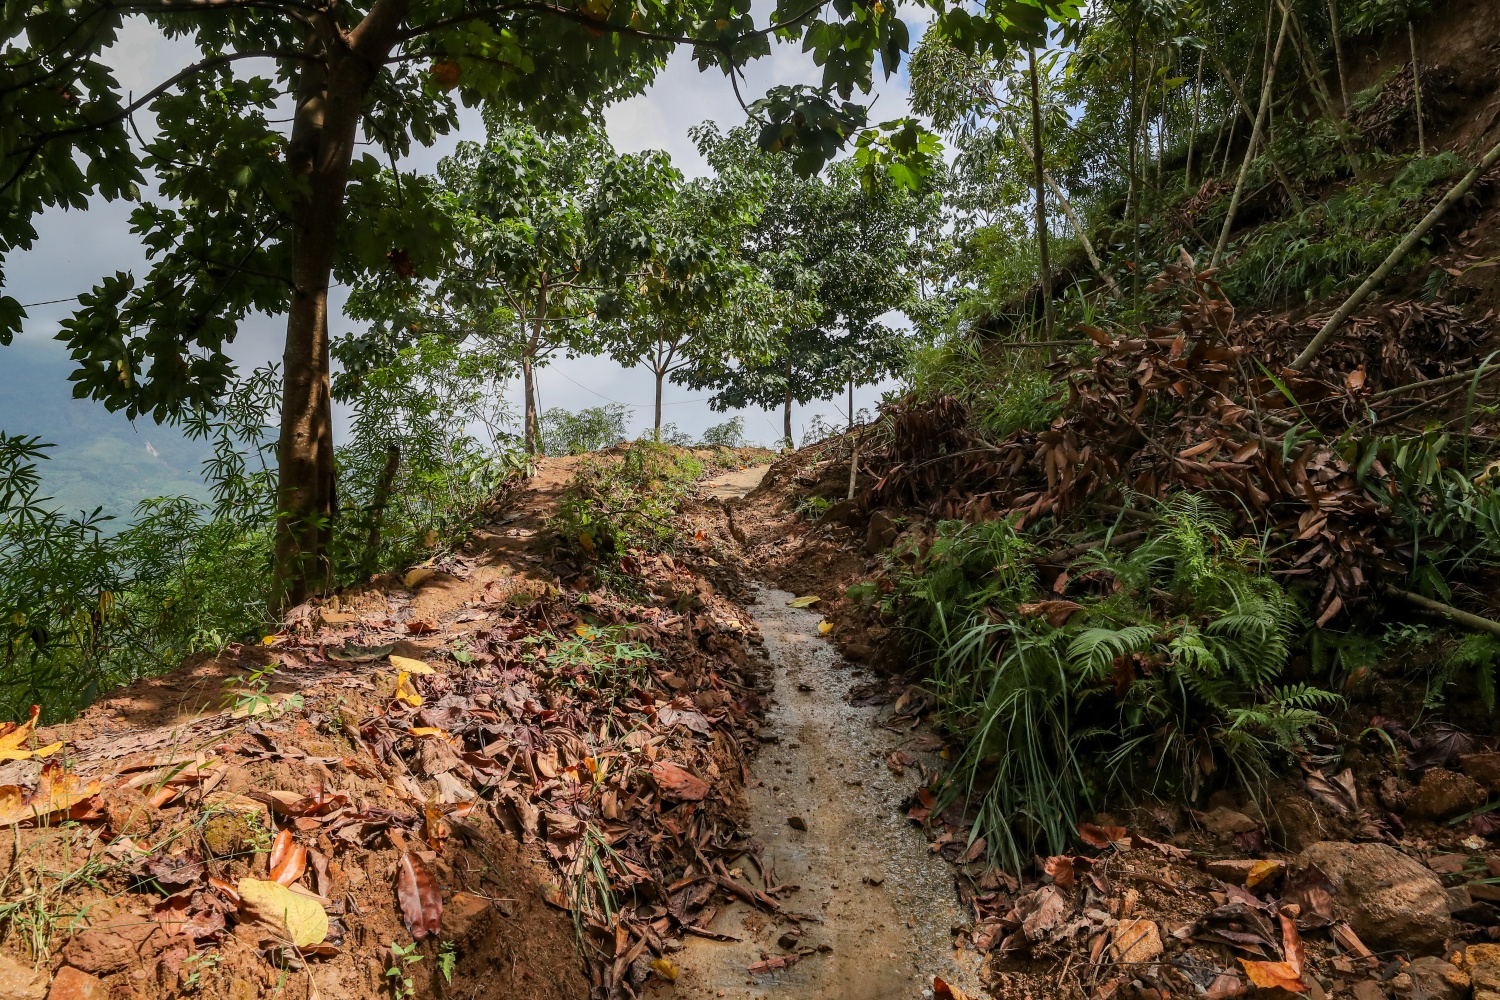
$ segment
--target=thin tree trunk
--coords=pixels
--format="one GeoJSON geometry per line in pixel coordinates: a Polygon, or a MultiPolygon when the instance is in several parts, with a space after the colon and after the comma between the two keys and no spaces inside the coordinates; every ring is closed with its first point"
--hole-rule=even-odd
{"type": "MultiPolygon", "coordinates": [[[[1266,157],[1291,201],[1295,210],[1300,213],[1304,206],[1301,198],[1273,152],[1267,150],[1266,157]]],[[[1256,112],[1252,110],[1246,99],[1242,88],[1236,84],[1215,55],[1216,65],[1245,117],[1253,123],[1257,118],[1256,112]]],[[[1231,128],[1230,147],[1226,149],[1224,170],[1227,171],[1229,158],[1232,154],[1232,140],[1235,129],[1231,128]]]]}
{"type": "Polygon", "coordinates": [[[658,368],[655,372],[655,398],[654,421],[654,435],[656,442],[660,441],[662,421],[662,396],[664,369],[658,368]]]}
{"type": "Polygon", "coordinates": [[[1308,365],[1326,342],[1394,269],[1421,241],[1451,207],[1464,197],[1479,178],[1483,176],[1500,161],[1500,144],[1497,144],[1463,177],[1402,241],[1382,263],[1334,313],[1304,350],[1291,364],[1292,369],[1300,371],[1308,365]]]}
{"type": "Polygon", "coordinates": [[[539,454],[538,425],[534,391],[534,373],[532,353],[529,347],[522,356],[524,426],[524,445],[526,453],[533,456],[539,454]]]}
{"type": "Polygon", "coordinates": [[[1362,177],[1356,153],[1344,117],[1335,112],[1331,93],[1327,88],[1313,51],[1294,9],[1284,0],[1276,0],[1281,12],[1292,19],[1292,38],[1305,76],[1322,113],[1334,127],[1352,170],[1356,175],[1362,177]]]}
{"type": "Polygon", "coordinates": [[[287,166],[302,179],[302,193],[291,205],[291,296],[283,357],[283,388],[278,453],[278,514],[275,531],[272,607],[281,611],[330,586],[333,571],[327,553],[337,506],[329,376],[328,289],[332,267],[338,252],[348,174],[365,97],[377,70],[395,42],[395,32],[407,8],[402,0],[379,0],[360,24],[346,35],[312,30],[304,47],[308,55],[297,89],[293,126],[287,150],[287,166]]]}
{"type": "Polygon", "coordinates": [[[366,574],[374,570],[378,557],[383,525],[383,519],[393,488],[401,456],[400,448],[395,442],[388,443],[385,463],[379,476],[368,512],[369,523],[362,566],[366,574]]]}
{"type": "Polygon", "coordinates": [[[1195,82],[1193,115],[1191,130],[1189,137],[1185,170],[1185,189],[1191,189],[1193,160],[1196,137],[1201,126],[1202,80],[1205,57],[1204,51],[1200,49],[1195,82]]]}
{"type": "Polygon", "coordinates": [[[1106,283],[1116,299],[1122,298],[1122,292],[1115,280],[1107,271],[1099,258],[1084,226],[1076,214],[1072,204],[1050,173],[1044,169],[1043,175],[1047,185],[1060,205],[1078,237],[1081,245],[1094,269],[1106,283]]]}
{"type": "Polygon", "coordinates": [[[1210,262],[1210,268],[1218,266],[1223,256],[1233,229],[1233,225],[1245,184],[1268,112],[1275,81],[1276,67],[1287,31],[1289,18],[1283,15],[1275,47],[1265,73],[1259,108],[1219,239],[1210,262]]]}
{"type": "Polygon", "coordinates": [[[847,423],[849,432],[853,430],[854,408],[854,397],[855,383],[853,375],[851,373],[848,384],[847,423]]]}
{"type": "MultiPolygon", "coordinates": [[[[1038,73],[1034,48],[1028,48],[1028,58],[1032,111],[1032,139],[1040,283],[1043,304],[1044,340],[1052,340],[1054,320],[1046,202],[1046,187],[1044,179],[1042,122],[1038,73]]],[[[851,408],[852,404],[852,384],[851,380],[851,408]]]]}
{"type": "Polygon", "coordinates": [[[1349,100],[1346,75],[1344,64],[1337,7],[1337,0],[1327,0],[1332,41],[1334,50],[1336,67],[1340,88],[1343,115],[1347,116],[1349,112],[1349,100]]]}
{"type": "Polygon", "coordinates": [[[784,421],[784,440],[786,448],[791,449],[795,447],[792,432],[792,408],[793,400],[792,379],[793,367],[790,344],[788,341],[785,375],[786,380],[783,417],[784,421]]]}
{"type": "Polygon", "coordinates": [[[1410,50],[1413,80],[1413,93],[1419,142],[1419,155],[1426,156],[1424,123],[1422,108],[1420,75],[1414,29],[1412,22],[1408,20],[1407,25],[1410,50]]]}

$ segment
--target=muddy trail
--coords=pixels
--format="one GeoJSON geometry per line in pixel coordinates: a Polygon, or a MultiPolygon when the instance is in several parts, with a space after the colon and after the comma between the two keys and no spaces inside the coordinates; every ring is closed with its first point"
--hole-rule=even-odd
{"type": "MultiPolygon", "coordinates": [[[[934,975],[971,991],[978,986],[977,954],[953,950],[951,926],[962,922],[951,867],[930,851],[924,837],[904,817],[904,805],[921,783],[921,764],[938,765],[929,736],[881,724],[881,710],[850,704],[851,666],[818,631],[822,616],[813,608],[794,608],[792,593],[758,586],[748,607],[763,637],[774,700],[759,738],[764,747],[750,765],[748,833],[761,845],[762,888],[798,887],[779,896],[784,912],[773,917],[739,903],[721,912],[710,929],[739,940],[689,939],[680,960],[683,971],[673,995],[685,997],[815,997],[821,999],[930,996],[934,975]],[[896,771],[886,760],[897,753],[915,762],[896,771]],[[751,977],[746,970],[768,968],[767,973],[751,977]]],[[[705,484],[704,495],[728,499],[741,496],[760,481],[764,468],[726,475],[705,484]]]]}

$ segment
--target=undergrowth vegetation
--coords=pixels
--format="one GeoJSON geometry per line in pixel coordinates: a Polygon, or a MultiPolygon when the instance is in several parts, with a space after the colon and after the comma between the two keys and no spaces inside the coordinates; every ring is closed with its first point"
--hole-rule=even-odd
{"type": "Polygon", "coordinates": [[[608,567],[612,558],[632,550],[655,552],[669,549],[678,529],[673,521],[683,501],[707,468],[727,468],[738,464],[736,453],[726,448],[713,449],[706,463],[689,450],[643,438],[615,452],[585,457],[561,497],[551,528],[588,558],[608,567]]]}
{"type": "Polygon", "coordinates": [[[1058,853],[1071,841],[1078,821],[1113,794],[1198,797],[1230,776],[1248,787],[1262,784],[1339,700],[1332,692],[1284,679],[1289,652],[1304,621],[1295,601],[1261,569],[1252,543],[1229,536],[1225,517],[1202,501],[1184,494],[1161,506],[1157,528],[1135,547],[1100,546],[1074,566],[1094,594],[1080,602],[1047,598],[1035,569],[1036,550],[1009,520],[941,523],[927,551],[898,551],[893,611],[918,642],[919,656],[947,726],[964,740],[947,788],[951,797],[965,800],[994,857],[1015,869],[1040,850],[1058,853]]]}

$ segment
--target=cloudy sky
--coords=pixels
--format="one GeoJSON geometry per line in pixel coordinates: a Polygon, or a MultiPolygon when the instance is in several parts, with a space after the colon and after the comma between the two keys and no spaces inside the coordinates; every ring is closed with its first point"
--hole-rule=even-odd
{"type": "MultiPolygon", "coordinates": [[[[145,269],[140,246],[129,230],[130,205],[98,202],[83,212],[51,211],[39,220],[40,239],[32,252],[13,254],[5,264],[6,290],[30,307],[23,337],[34,344],[50,341],[72,306],[71,299],[108,273],[145,269]]],[[[665,149],[687,174],[701,174],[706,168],[687,135],[690,127],[711,118],[726,128],[743,122],[744,115],[727,80],[717,73],[701,75],[685,51],[674,57],[646,94],[610,108],[605,115],[611,137],[620,150],[665,149]]],[[[652,387],[648,372],[624,369],[606,358],[556,361],[538,374],[540,405],[574,410],[609,402],[631,405],[634,431],[650,427],[652,387]]],[[[145,25],[132,25],[123,33],[117,70],[122,86],[138,93],[155,85],[182,64],[184,45],[161,38],[145,25]]],[[[820,76],[809,56],[782,44],[749,69],[748,101],[773,84],[816,83],[820,76]]],[[[280,357],[283,328],[280,318],[257,316],[246,322],[230,354],[249,367],[280,357]]],[[[694,434],[733,415],[710,411],[704,394],[669,385],[664,391],[664,420],[694,434]]],[[[874,120],[885,120],[906,114],[908,92],[904,75],[877,83],[874,120]]],[[[458,135],[446,137],[441,146],[415,153],[410,165],[428,170],[460,139],[483,138],[476,116],[470,116],[458,135]]],[[[747,437],[769,443],[779,437],[780,413],[744,410],[747,437]]],[[[842,400],[800,408],[794,412],[794,431],[799,432],[816,413],[833,418],[845,407],[842,400]]],[[[0,393],[52,391],[47,387],[5,385],[4,356],[0,352],[0,393]]],[[[867,387],[856,394],[856,406],[872,406],[883,387],[867,387]]],[[[356,327],[337,313],[332,321],[336,336],[356,327]]]]}

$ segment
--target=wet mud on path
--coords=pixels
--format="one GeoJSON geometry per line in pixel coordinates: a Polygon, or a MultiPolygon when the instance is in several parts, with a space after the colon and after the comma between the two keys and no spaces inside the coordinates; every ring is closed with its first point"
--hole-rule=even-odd
{"type": "MultiPolygon", "coordinates": [[[[851,706],[846,695],[855,678],[834,647],[819,634],[820,613],[788,606],[794,595],[763,587],[749,609],[759,626],[770,663],[774,702],[761,737],[767,742],[750,764],[750,835],[761,843],[768,884],[801,887],[777,895],[783,914],[770,916],[738,903],[721,911],[708,928],[739,941],[689,938],[680,956],[681,976],[669,995],[677,997],[788,998],[839,1000],[930,997],[934,974],[972,991],[978,986],[975,953],[953,951],[950,926],[965,921],[956,897],[952,870],[903,816],[902,803],[921,781],[914,767],[897,776],[885,762],[886,755],[908,743],[913,735],[882,727],[880,709],[851,706]],[[786,968],[752,975],[751,965],[811,950],[786,968]],[[785,938],[800,928],[800,939],[785,938]]],[[[745,881],[762,888],[753,860],[742,860],[745,881]]]]}

